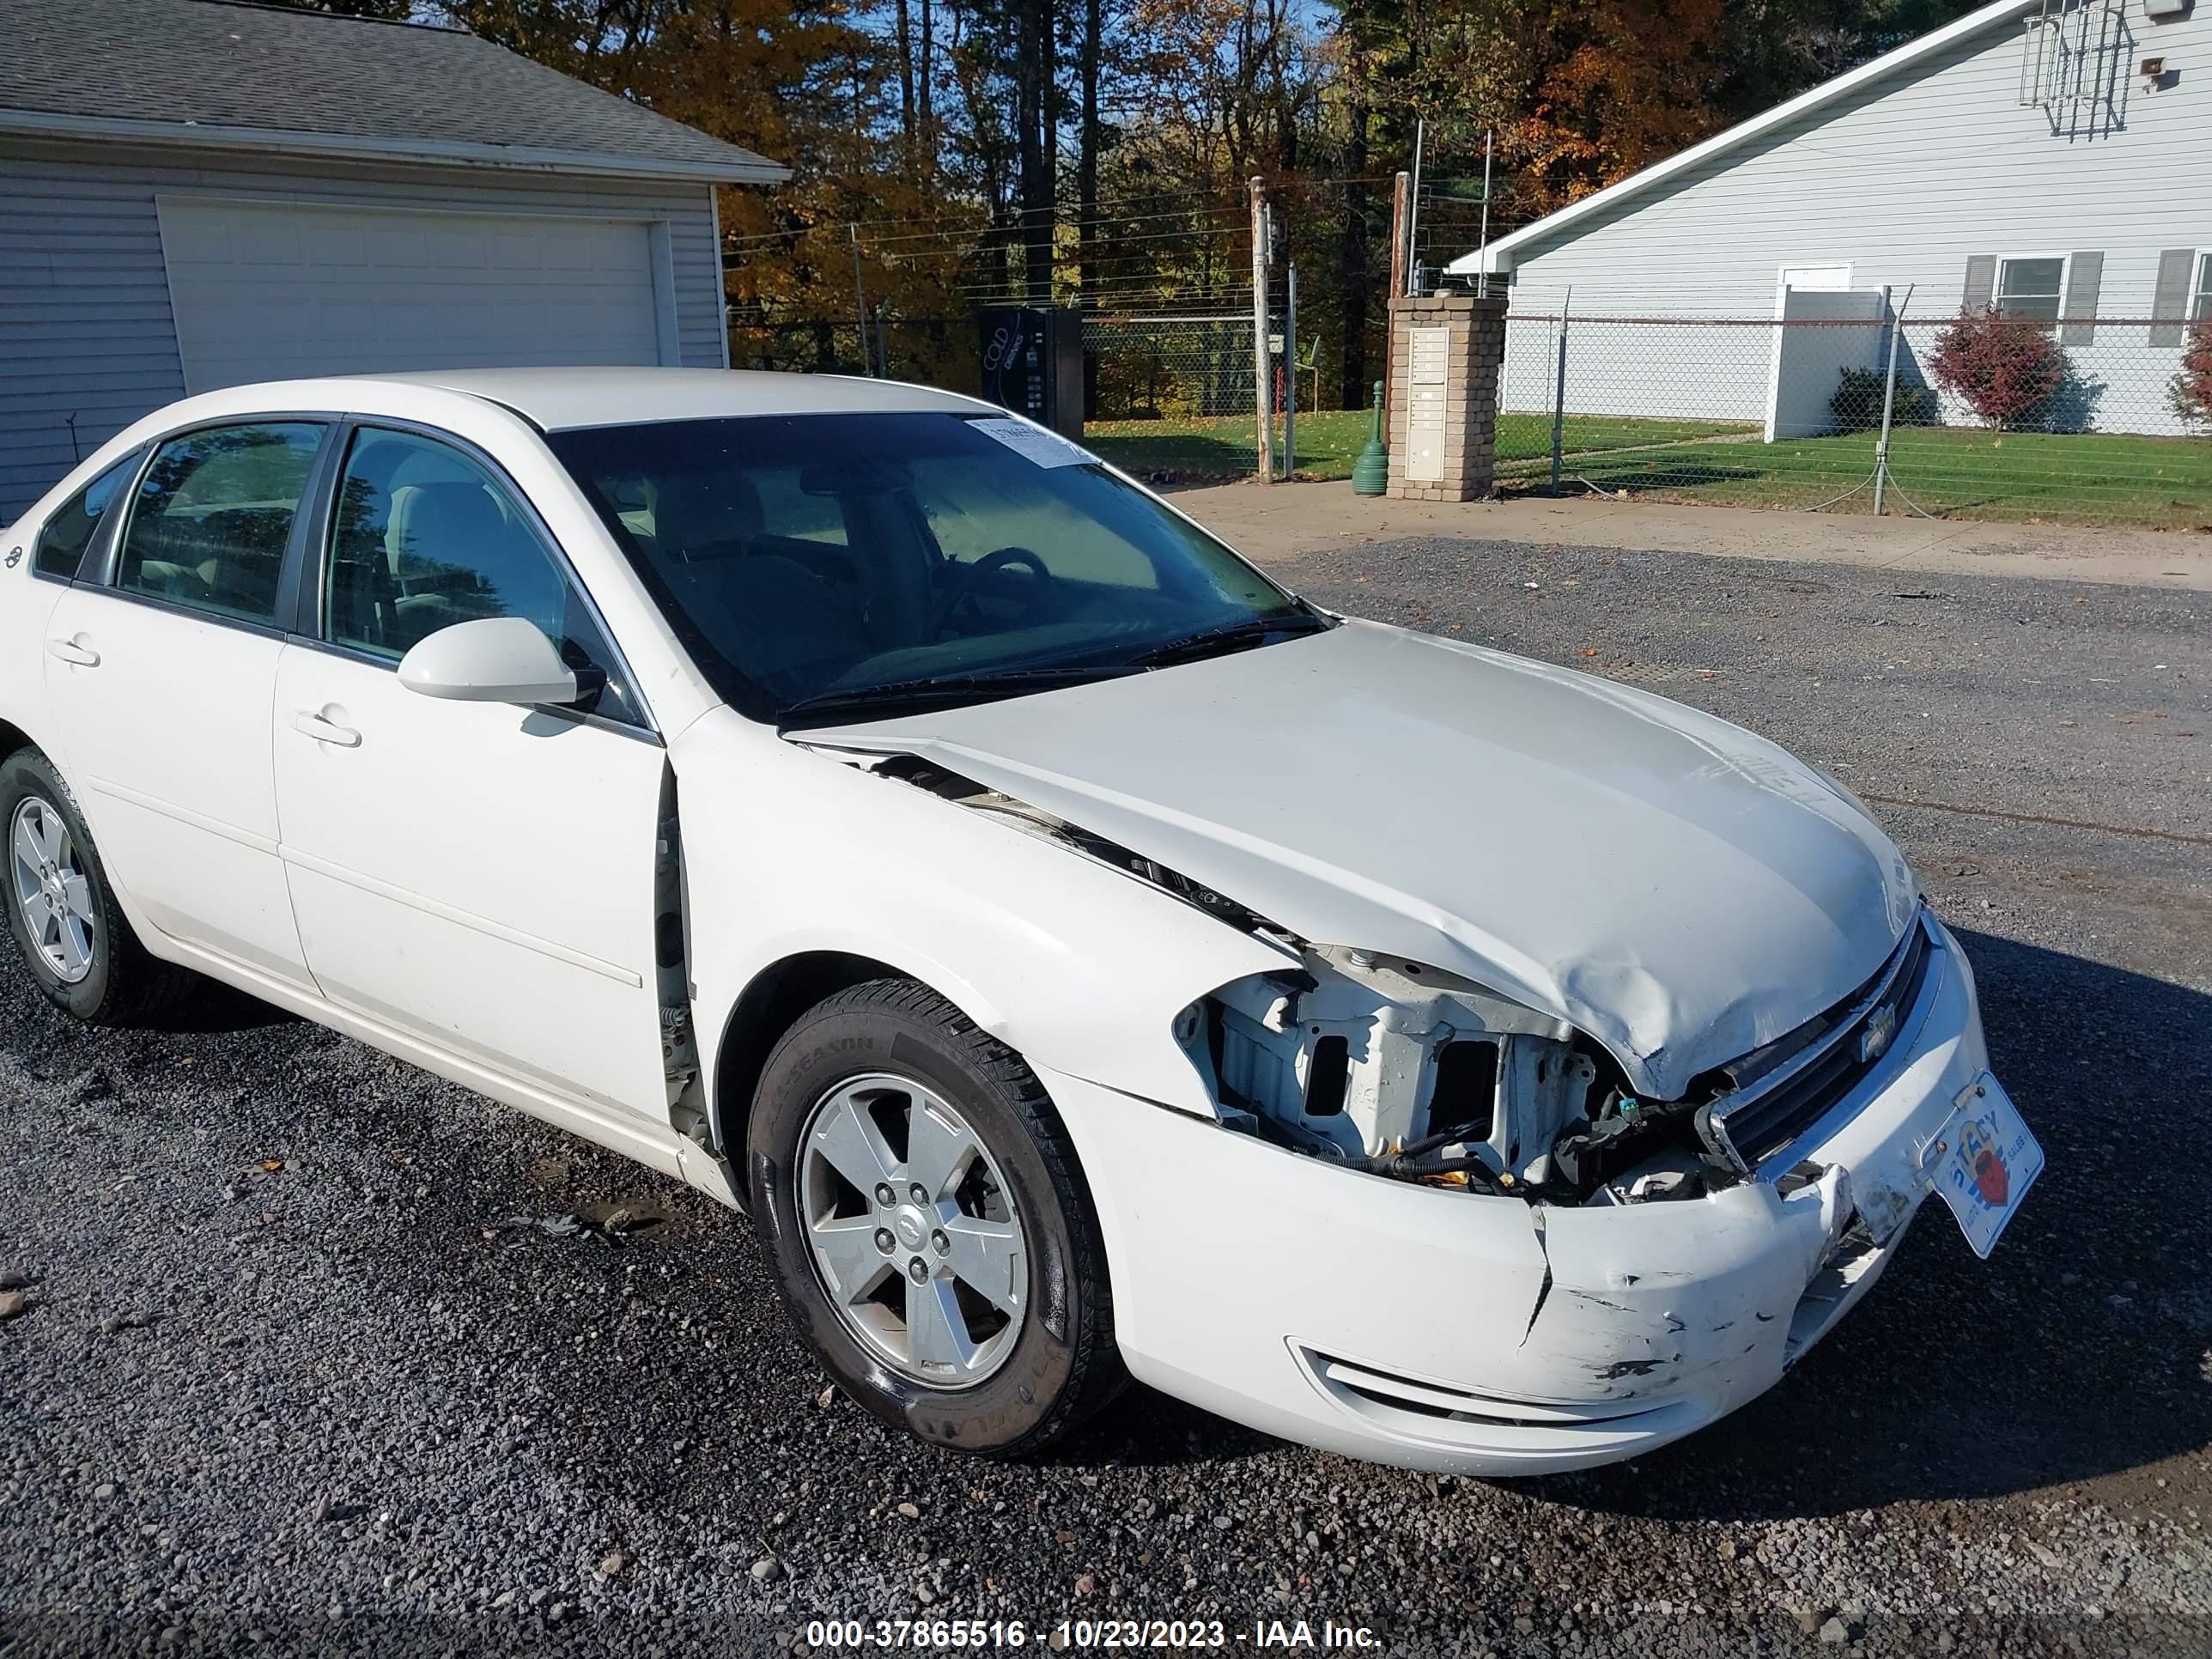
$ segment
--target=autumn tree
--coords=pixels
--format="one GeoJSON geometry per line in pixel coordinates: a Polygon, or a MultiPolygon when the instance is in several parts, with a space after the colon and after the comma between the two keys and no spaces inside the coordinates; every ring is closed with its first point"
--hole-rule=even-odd
{"type": "Polygon", "coordinates": [[[1302,333],[1332,333],[1337,396],[1362,404],[1382,325],[1392,173],[1410,166],[1417,127],[1425,130],[1422,258],[1436,263],[1467,250],[1479,224],[1484,135],[1498,140],[1492,233],[1499,235],[1961,13],[1965,0],[1341,0],[1320,13],[1285,0],[291,0],[369,15],[448,18],[564,72],[789,165],[788,185],[723,192],[729,290],[739,319],[813,330],[814,362],[851,363],[854,241],[868,301],[954,325],[981,301],[1013,300],[1114,307],[1235,304],[1249,277],[1244,180],[1267,178],[1305,283],[1302,333]]]}
{"type": "MultiPolygon", "coordinates": [[[[751,187],[724,189],[720,204],[729,296],[740,319],[809,324],[817,367],[854,367],[854,291],[849,225],[914,222],[939,205],[934,167],[914,156],[907,142],[896,52],[868,26],[872,18],[841,0],[448,0],[449,14],[471,29],[550,66],[793,167],[792,181],[770,191],[751,187]]],[[[871,247],[862,283],[871,300],[925,316],[942,313],[942,285],[919,261],[888,259],[871,247]]]]}

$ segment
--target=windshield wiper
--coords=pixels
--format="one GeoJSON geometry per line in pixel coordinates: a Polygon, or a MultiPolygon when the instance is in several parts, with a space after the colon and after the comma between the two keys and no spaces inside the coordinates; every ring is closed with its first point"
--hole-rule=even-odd
{"type": "Polygon", "coordinates": [[[883,708],[923,708],[1064,688],[1121,676],[1133,671],[1122,664],[1000,671],[994,672],[922,677],[875,684],[830,690],[795,701],[782,710],[778,723],[788,724],[794,717],[883,708]]]}
{"type": "Polygon", "coordinates": [[[1303,611],[1283,617],[1251,618],[1239,623],[1195,632],[1150,647],[1125,660],[1130,666],[1143,668],[1159,667],[1265,642],[1273,636],[1297,637],[1323,631],[1334,625],[1320,614],[1303,611]]]}

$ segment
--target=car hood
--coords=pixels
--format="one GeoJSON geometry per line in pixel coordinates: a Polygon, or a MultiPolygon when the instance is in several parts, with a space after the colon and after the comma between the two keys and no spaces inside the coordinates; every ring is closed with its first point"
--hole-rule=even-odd
{"type": "Polygon", "coordinates": [[[919,757],[1126,847],[1220,893],[1310,941],[1385,952],[1462,975],[1570,1022],[1605,1044],[1649,1098],[1678,1098],[1693,1077],[1783,1035],[1850,994],[1878,969],[1911,919],[1917,888],[1899,850],[1841,790],[1770,742],[1698,711],[1573,671],[1383,625],[1350,621],[1328,632],[1176,667],[1054,692],[803,734],[810,745],[919,757]]]}

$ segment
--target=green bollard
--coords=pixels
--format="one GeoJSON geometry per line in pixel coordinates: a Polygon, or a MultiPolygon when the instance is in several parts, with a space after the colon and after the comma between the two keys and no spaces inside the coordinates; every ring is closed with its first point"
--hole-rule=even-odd
{"type": "Polygon", "coordinates": [[[1389,481],[1389,459],[1382,433],[1382,381],[1375,382],[1373,417],[1370,437],[1356,460],[1352,473],[1352,485],[1355,495],[1375,496],[1387,495],[1389,481]]]}

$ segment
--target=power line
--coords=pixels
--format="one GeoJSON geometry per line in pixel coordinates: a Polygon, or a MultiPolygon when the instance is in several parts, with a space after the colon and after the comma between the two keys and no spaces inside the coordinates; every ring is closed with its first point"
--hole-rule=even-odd
{"type": "MultiPolygon", "coordinates": [[[[1198,206],[1131,215],[1102,208],[1090,219],[1060,217],[1063,204],[1057,202],[1034,208],[1012,206],[1000,210],[1003,217],[988,217],[988,210],[978,207],[963,212],[823,222],[771,231],[724,235],[725,247],[791,240],[817,234],[849,235],[859,230],[864,246],[880,245],[917,226],[910,234],[918,240],[967,234],[1019,234],[1039,215],[1052,214],[1049,223],[1060,228],[1184,217],[1186,214],[1243,215],[1244,208],[1235,202],[1212,208],[1198,206]],[[887,234],[872,236],[866,233],[878,230],[887,234]]],[[[1201,185],[1176,189],[1147,190],[1132,194],[1130,204],[1148,208],[1159,202],[1201,197],[1233,198],[1240,191],[1237,185],[1201,185]]],[[[1282,195],[1298,195],[1348,185],[1388,184],[1393,173],[1338,178],[1283,179],[1273,186],[1282,195]]]]}
{"type": "MultiPolygon", "coordinates": [[[[1059,222],[1052,228],[1054,233],[1091,228],[1106,233],[1093,240],[1092,246],[1112,246],[1125,243],[1225,235],[1238,232],[1249,234],[1249,227],[1229,220],[1218,224],[1187,224],[1181,229],[1122,234],[1115,233],[1113,227],[1134,221],[1091,221],[1085,222],[1059,222]]],[[[917,234],[909,238],[861,239],[862,249],[883,249],[896,242],[949,240],[945,233],[931,235],[917,234]]],[[[920,257],[942,249],[922,248],[906,251],[896,257],[920,257]]],[[[1003,245],[1011,248],[1026,245],[1019,240],[1009,239],[1003,245]]],[[[1056,249],[1067,246],[1056,240],[1045,244],[1056,249]]],[[[980,240],[971,236],[969,241],[980,240]]]]}
{"type": "MultiPolygon", "coordinates": [[[[1016,234],[1028,229],[1040,214],[1051,214],[1048,224],[1057,228],[1153,221],[1195,216],[1237,214],[1243,210],[1232,205],[1212,207],[1193,206],[1150,213],[1129,213],[1103,208],[1088,219],[1060,216],[1063,204],[1054,203],[1038,209],[1010,208],[1000,217],[988,217],[981,208],[956,214],[926,215],[872,220],[826,221],[770,231],[725,235],[724,246],[738,246],[826,234],[848,237],[857,230],[865,246],[912,237],[923,240],[943,236],[1000,234],[1016,234]]],[[[1209,186],[1187,194],[1221,195],[1224,191],[1209,186]]],[[[1155,197],[1138,198],[1136,205],[1149,205],[1155,197]]]]}
{"type": "MultiPolygon", "coordinates": [[[[1218,305],[1249,296],[1249,287],[1236,288],[1226,285],[1199,284],[1179,286],[1140,284],[1116,289],[1095,289],[1085,294],[1069,290],[1055,297],[1062,301],[1087,299],[1118,304],[1146,300],[1186,301],[1192,304],[1218,305]]],[[[969,303],[981,306],[1005,306],[1037,303],[1031,296],[1013,284],[1006,289],[970,296],[969,303]]]]}

